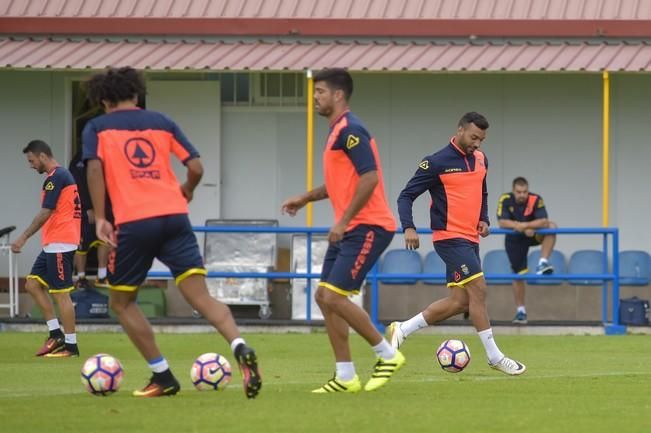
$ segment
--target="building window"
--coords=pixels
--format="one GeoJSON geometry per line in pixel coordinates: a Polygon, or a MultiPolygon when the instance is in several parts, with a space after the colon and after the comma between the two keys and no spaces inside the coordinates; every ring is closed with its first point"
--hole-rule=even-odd
{"type": "Polygon", "coordinates": [[[226,105],[251,105],[251,84],[250,73],[219,73],[219,79],[221,87],[221,101],[226,105]]]}
{"type": "Polygon", "coordinates": [[[300,73],[288,72],[251,73],[247,72],[224,72],[217,75],[221,85],[221,101],[226,106],[275,106],[292,107],[305,105],[305,85],[304,74],[300,73]]]}
{"type": "Polygon", "coordinates": [[[181,72],[171,71],[169,72],[150,72],[146,73],[147,80],[160,81],[219,81],[222,105],[232,107],[262,107],[266,106],[275,107],[303,107],[305,103],[305,93],[306,83],[304,74],[295,72],[250,72],[246,71],[240,72],[181,72]]]}
{"type": "Polygon", "coordinates": [[[256,95],[257,105],[268,105],[289,106],[304,105],[304,90],[305,86],[304,77],[302,73],[284,72],[280,73],[274,72],[258,74],[258,91],[256,95]]]}

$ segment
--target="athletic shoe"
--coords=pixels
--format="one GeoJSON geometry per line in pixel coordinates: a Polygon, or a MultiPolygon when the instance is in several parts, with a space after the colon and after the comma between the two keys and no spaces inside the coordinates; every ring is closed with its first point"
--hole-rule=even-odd
{"type": "Polygon", "coordinates": [[[109,286],[108,280],[107,277],[103,277],[105,278],[97,278],[95,281],[94,286],[100,288],[108,288],[109,286]]]}
{"type": "Polygon", "coordinates": [[[373,391],[385,385],[398,370],[406,363],[406,359],[402,353],[396,350],[396,354],[393,359],[385,360],[379,357],[375,365],[374,370],[371,378],[364,387],[365,391],[373,391]]]}
{"type": "Polygon", "coordinates": [[[515,360],[511,359],[507,357],[503,357],[500,361],[494,364],[489,364],[490,367],[494,369],[502,372],[508,375],[519,375],[523,374],[526,370],[526,366],[515,360]]]}
{"type": "Polygon", "coordinates": [[[65,346],[63,349],[56,352],[51,352],[44,355],[44,357],[49,358],[60,358],[79,357],[79,352],[77,344],[65,344],[65,346]]]}
{"type": "Polygon", "coordinates": [[[92,288],[91,287],[90,282],[85,278],[80,278],[76,281],[75,286],[75,288],[80,290],[84,290],[92,288]]]}
{"type": "Polygon", "coordinates": [[[327,382],[322,387],[315,389],[310,392],[315,393],[333,393],[337,392],[354,393],[361,391],[362,388],[360,379],[356,374],[354,378],[349,381],[345,381],[337,378],[336,376],[331,379],[327,382]]]}
{"type": "Polygon", "coordinates": [[[254,350],[244,344],[241,344],[236,347],[235,354],[236,359],[243,377],[243,386],[246,397],[252,399],[257,396],[262,386],[262,379],[258,369],[257,361],[257,357],[254,350]]]}
{"type": "Polygon", "coordinates": [[[35,356],[43,356],[50,353],[55,353],[64,349],[65,345],[65,339],[63,333],[59,336],[53,337],[47,337],[46,341],[42,347],[36,352],[35,356]]]}
{"type": "Polygon", "coordinates": [[[404,342],[407,338],[401,328],[400,329],[401,322],[392,322],[387,328],[386,337],[389,342],[393,348],[398,349],[404,342]]]}
{"type": "Polygon", "coordinates": [[[516,314],[513,320],[512,319],[512,323],[517,324],[526,324],[528,323],[527,318],[527,314],[524,312],[516,312],[516,314]]]}
{"type": "Polygon", "coordinates": [[[539,275],[549,275],[553,274],[554,270],[553,266],[547,261],[543,261],[538,264],[536,268],[536,274],[539,275]]]}
{"type": "Polygon", "coordinates": [[[171,396],[177,394],[180,389],[180,385],[176,379],[172,376],[170,380],[164,382],[154,374],[150,379],[149,383],[143,389],[134,391],[132,396],[149,398],[152,397],[171,396]]]}

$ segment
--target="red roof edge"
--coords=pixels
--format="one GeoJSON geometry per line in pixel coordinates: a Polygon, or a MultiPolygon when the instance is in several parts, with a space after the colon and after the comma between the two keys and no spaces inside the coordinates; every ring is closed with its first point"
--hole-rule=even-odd
{"type": "Polygon", "coordinates": [[[76,35],[99,36],[134,35],[197,36],[303,36],[358,37],[571,37],[651,37],[651,26],[648,21],[640,20],[529,20],[507,19],[476,20],[472,19],[289,19],[264,18],[138,18],[0,17],[0,34],[11,35],[76,35]]]}

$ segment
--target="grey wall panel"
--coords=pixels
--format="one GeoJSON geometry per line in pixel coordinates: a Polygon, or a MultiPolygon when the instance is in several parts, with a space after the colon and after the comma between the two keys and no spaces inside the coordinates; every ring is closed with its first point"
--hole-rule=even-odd
{"type": "Polygon", "coordinates": [[[617,225],[620,229],[622,247],[628,249],[643,249],[651,252],[651,231],[647,229],[651,212],[651,172],[650,168],[651,158],[651,137],[649,130],[651,107],[651,75],[635,74],[637,75],[612,75],[612,120],[611,147],[615,150],[611,159],[611,189],[612,193],[610,202],[611,216],[611,225],[617,225]]]}
{"type": "MultiPolygon", "coordinates": [[[[61,165],[66,165],[65,152],[60,114],[62,101],[63,81],[48,72],[25,72],[1,71],[0,76],[0,130],[2,134],[0,138],[0,199],[2,203],[2,212],[0,212],[0,226],[14,225],[18,228],[12,235],[13,240],[29,225],[40,208],[40,192],[44,178],[29,167],[22,150],[31,139],[41,139],[49,143],[52,147],[55,157],[61,165]],[[55,92],[55,86],[61,90],[55,92]]],[[[20,276],[28,273],[34,260],[41,249],[40,232],[30,239],[18,257],[20,276]]],[[[7,275],[8,269],[3,259],[0,263],[0,275],[7,275]]]]}
{"type": "MultiPolygon", "coordinates": [[[[491,123],[484,149],[489,159],[489,212],[495,226],[496,203],[501,193],[510,190],[512,178],[524,174],[530,181],[532,190],[544,196],[551,217],[562,226],[601,226],[601,78],[596,75],[565,74],[561,75],[527,74],[408,74],[397,76],[386,74],[357,74],[351,107],[361,117],[378,141],[389,202],[398,215],[395,203],[398,194],[415,170],[420,159],[444,146],[455,131],[458,118],[466,111],[474,110],[484,113],[491,123]]],[[[252,136],[276,137],[276,143],[266,142],[265,149],[251,155],[270,162],[274,157],[278,166],[275,185],[268,182],[266,188],[271,194],[258,203],[265,217],[271,217],[284,197],[303,190],[305,182],[304,154],[305,116],[302,112],[256,112],[252,114],[241,111],[224,113],[229,120],[224,123],[225,163],[232,171],[239,162],[228,159],[226,152],[244,154],[252,136]],[[250,118],[257,119],[255,129],[243,127],[250,118]],[[276,154],[267,153],[276,145],[276,154]]],[[[643,149],[643,122],[633,122],[636,113],[644,113],[645,93],[639,91],[650,78],[626,76],[612,81],[621,90],[613,89],[613,121],[621,122],[613,130],[612,159],[618,163],[613,168],[611,226],[625,213],[635,221],[647,206],[641,199],[636,202],[641,209],[629,212],[614,203],[640,195],[618,168],[629,161],[644,165],[644,158],[635,158],[643,149]],[[617,139],[623,134],[633,140],[617,139]]],[[[568,236],[559,238],[559,248],[569,253],[578,248],[600,248],[601,240],[596,237],[568,236]]],[[[325,121],[317,115],[315,142],[315,186],[322,182],[320,155],[327,131],[325,121]]],[[[428,224],[429,197],[422,197],[414,205],[415,220],[420,227],[428,224]]],[[[315,205],[315,225],[328,225],[332,214],[325,202],[315,205]]],[[[622,226],[623,248],[644,248],[644,243],[636,241],[636,235],[626,236],[627,227],[622,226]]],[[[502,247],[502,237],[492,237],[481,242],[483,251],[502,247]]],[[[281,224],[303,225],[305,219],[302,215],[295,220],[280,216],[281,224]]],[[[240,202],[226,205],[235,213],[248,204],[240,202]]],[[[240,195],[234,191],[226,194],[234,199],[240,195]]],[[[401,239],[395,239],[394,247],[401,245],[401,239]]]]}

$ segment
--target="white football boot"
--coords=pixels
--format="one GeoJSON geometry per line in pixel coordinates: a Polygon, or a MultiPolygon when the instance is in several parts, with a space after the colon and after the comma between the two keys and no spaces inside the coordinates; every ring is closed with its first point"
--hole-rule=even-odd
{"type": "Polygon", "coordinates": [[[494,364],[489,364],[490,367],[494,369],[502,372],[508,375],[514,376],[523,374],[526,370],[526,366],[518,361],[511,359],[505,356],[498,362],[494,364]]]}

